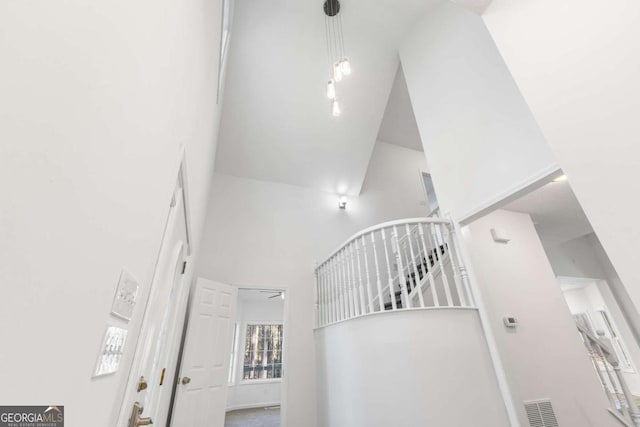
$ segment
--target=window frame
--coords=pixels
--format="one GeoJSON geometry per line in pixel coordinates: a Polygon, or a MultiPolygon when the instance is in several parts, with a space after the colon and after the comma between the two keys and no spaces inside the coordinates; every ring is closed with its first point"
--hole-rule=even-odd
{"type": "Polygon", "coordinates": [[[620,363],[620,367],[623,372],[636,374],[636,370],[630,353],[623,338],[620,333],[620,330],[616,324],[609,311],[605,307],[601,306],[595,308],[595,312],[600,316],[599,320],[604,327],[605,335],[611,342],[614,352],[620,363]]]}
{"type": "MultiPolygon", "coordinates": [[[[247,330],[249,326],[279,325],[282,327],[281,340],[281,363],[282,367],[281,370],[282,374],[279,378],[253,379],[244,379],[242,373],[238,377],[237,384],[261,384],[282,382],[284,369],[284,321],[259,321],[251,320],[243,322],[242,339],[242,343],[246,343],[247,330]]],[[[237,360],[237,371],[240,371],[244,369],[244,356],[246,349],[245,344],[240,350],[238,343],[237,360]]]]}
{"type": "Polygon", "coordinates": [[[219,104],[221,95],[224,78],[224,74],[226,67],[227,53],[232,32],[234,4],[234,0],[222,0],[221,5],[221,24],[220,41],[218,63],[218,78],[217,87],[216,104],[219,104]]]}
{"type": "Polygon", "coordinates": [[[240,339],[240,322],[235,321],[234,324],[234,332],[232,340],[232,346],[229,365],[228,386],[235,386],[236,382],[238,366],[238,350],[240,339]]]}

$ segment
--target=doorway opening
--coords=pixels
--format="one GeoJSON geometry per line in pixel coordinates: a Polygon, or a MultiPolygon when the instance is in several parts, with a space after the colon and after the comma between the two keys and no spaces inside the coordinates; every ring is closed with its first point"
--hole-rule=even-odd
{"type": "Polygon", "coordinates": [[[425,194],[427,205],[427,210],[428,212],[427,217],[436,217],[440,216],[439,202],[438,201],[432,179],[431,174],[425,172],[421,172],[422,182],[425,194]]]}
{"type": "Polygon", "coordinates": [[[239,289],[228,375],[228,388],[225,427],[279,427],[281,423],[282,383],[284,371],[284,323],[285,291],[280,289],[239,289]]]}
{"type": "Polygon", "coordinates": [[[545,185],[507,204],[501,209],[529,214],[532,220],[568,308],[567,315],[572,316],[576,326],[576,333],[580,336],[591,359],[594,370],[617,416],[628,420],[634,417],[640,400],[640,373],[637,368],[640,364],[640,317],[573,191],[566,176],[562,175],[551,180],[545,185]]]}

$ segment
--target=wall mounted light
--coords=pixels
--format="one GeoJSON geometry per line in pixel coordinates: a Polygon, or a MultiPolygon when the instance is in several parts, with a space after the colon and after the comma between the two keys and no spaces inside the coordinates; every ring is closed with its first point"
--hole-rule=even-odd
{"type": "Polygon", "coordinates": [[[341,209],[346,210],[347,200],[346,196],[342,196],[339,198],[338,207],[341,209]]]}

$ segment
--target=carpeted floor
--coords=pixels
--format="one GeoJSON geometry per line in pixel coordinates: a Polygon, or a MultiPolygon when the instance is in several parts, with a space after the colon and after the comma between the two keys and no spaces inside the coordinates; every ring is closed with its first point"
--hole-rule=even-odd
{"type": "Polygon", "coordinates": [[[267,408],[262,408],[238,410],[227,412],[225,419],[225,427],[280,427],[280,407],[271,407],[267,408]]]}

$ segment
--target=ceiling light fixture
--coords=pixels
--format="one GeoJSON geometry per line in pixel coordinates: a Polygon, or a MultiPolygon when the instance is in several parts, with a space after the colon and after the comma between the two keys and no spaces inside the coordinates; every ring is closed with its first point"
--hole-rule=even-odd
{"type": "Polygon", "coordinates": [[[325,16],[326,41],[330,78],[327,84],[327,96],[332,102],[332,112],[333,116],[339,116],[341,112],[340,108],[336,99],[336,89],[335,84],[351,74],[351,66],[348,58],[345,53],[344,40],[341,19],[339,14],[341,6],[339,0],[326,0],[323,5],[325,16]]]}
{"type": "Polygon", "coordinates": [[[328,82],[327,87],[327,97],[332,100],[336,99],[335,84],[334,82],[331,78],[328,82]]]}
{"type": "Polygon", "coordinates": [[[341,112],[340,106],[337,99],[333,99],[332,104],[332,114],[335,118],[336,117],[340,116],[341,112]]]}

